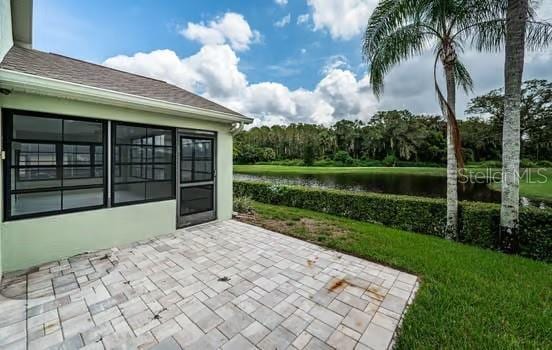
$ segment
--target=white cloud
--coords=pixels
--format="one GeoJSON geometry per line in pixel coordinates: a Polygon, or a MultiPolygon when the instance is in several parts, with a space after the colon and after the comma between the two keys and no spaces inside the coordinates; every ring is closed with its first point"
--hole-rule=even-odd
{"type": "Polygon", "coordinates": [[[215,96],[222,99],[233,95],[237,91],[243,91],[247,85],[247,81],[245,75],[237,69],[239,59],[231,48],[227,45],[207,45],[202,47],[198,53],[183,59],[179,58],[174,51],[166,49],[153,51],[149,53],[138,53],[132,56],[119,55],[108,59],[103,63],[107,66],[162,80],[189,90],[208,96],[215,96]]]}
{"type": "Polygon", "coordinates": [[[288,13],[288,14],[273,24],[277,27],[283,27],[289,24],[291,20],[291,14],[288,13]]]}
{"type": "Polygon", "coordinates": [[[252,30],[248,23],[241,14],[231,12],[227,12],[222,17],[218,17],[207,23],[202,22],[198,23],[188,22],[186,28],[180,31],[180,34],[191,40],[197,41],[204,45],[211,45],[228,43],[235,51],[243,51],[248,49],[251,44],[259,41],[260,37],[260,33],[256,30],[252,30]]]}
{"type": "Polygon", "coordinates": [[[282,6],[286,6],[288,2],[288,0],[275,0],[275,3],[278,5],[282,6]]]}
{"type": "MultiPolygon", "coordinates": [[[[415,113],[439,113],[432,82],[432,69],[433,55],[430,50],[423,55],[409,59],[391,70],[385,78],[385,91],[380,101],[376,100],[370,88],[368,75],[357,76],[344,55],[335,55],[321,61],[321,80],[311,89],[300,88],[292,90],[283,84],[271,81],[248,82],[247,77],[239,68],[239,58],[236,52],[247,48],[254,40],[255,34],[241,15],[228,13],[207,24],[190,24],[182,34],[205,44],[198,52],[188,57],[180,57],[172,50],[158,50],[147,53],[137,53],[131,56],[120,55],[108,59],[103,63],[109,66],[164,80],[214,100],[228,107],[254,117],[257,125],[279,124],[292,122],[331,123],[343,118],[367,120],[376,110],[393,109],[408,109],[415,113]],[[249,35],[238,35],[230,30],[233,22],[243,22],[240,27],[249,29],[249,35]]],[[[470,98],[503,85],[504,53],[478,53],[468,48],[460,57],[468,68],[474,80],[474,94],[467,95],[459,90],[457,94],[457,114],[461,117],[470,98]]],[[[552,57],[552,49],[527,54],[524,79],[552,79],[550,64],[552,57]]],[[[267,65],[265,71],[270,72],[279,79],[286,76],[296,75],[302,59],[290,60],[278,65],[267,65]]],[[[335,23],[335,27],[323,25],[334,37],[344,38],[351,34],[335,23]]],[[[320,6],[317,11],[332,3],[343,10],[344,6],[333,1],[308,0],[311,7],[320,6]]],[[[347,4],[362,8],[370,3],[351,0],[343,0],[347,4]]],[[[324,18],[330,18],[326,15],[318,18],[319,30],[324,18]]],[[[302,47],[298,57],[305,57],[306,49],[302,47]]],[[[336,9],[335,18],[339,18],[340,9],[336,9]]]]}
{"type": "Polygon", "coordinates": [[[299,15],[297,18],[297,24],[302,25],[300,24],[304,24],[308,22],[310,17],[310,14],[306,13],[306,14],[299,15]]]}
{"type": "Polygon", "coordinates": [[[366,25],[370,15],[377,4],[377,0],[307,0],[308,4],[312,11],[312,17],[315,31],[320,30],[328,30],[332,38],[337,39],[349,39],[361,33],[366,25]]]}
{"type": "Polygon", "coordinates": [[[158,50],[147,53],[138,53],[132,56],[119,55],[106,60],[104,64],[111,67],[136,73],[163,80],[202,95],[226,106],[258,119],[257,124],[278,124],[294,122],[304,122],[329,124],[341,118],[356,119],[367,119],[375,112],[377,103],[366,83],[366,77],[359,79],[349,70],[337,68],[328,69],[323,77],[313,90],[301,89],[292,90],[280,83],[266,81],[252,84],[248,82],[246,76],[238,68],[239,59],[229,45],[207,45],[194,55],[182,59],[170,50],[158,50]]]}
{"type": "Polygon", "coordinates": [[[359,85],[355,77],[349,70],[332,69],[327,74],[318,84],[315,91],[326,101],[332,101],[332,106],[335,109],[336,117],[340,118],[347,118],[352,115],[357,115],[360,111],[360,101],[358,98],[359,85]]]}
{"type": "Polygon", "coordinates": [[[322,69],[322,73],[326,74],[331,71],[337,69],[350,69],[348,62],[346,57],[342,55],[334,55],[327,58],[325,63],[322,69]]]}

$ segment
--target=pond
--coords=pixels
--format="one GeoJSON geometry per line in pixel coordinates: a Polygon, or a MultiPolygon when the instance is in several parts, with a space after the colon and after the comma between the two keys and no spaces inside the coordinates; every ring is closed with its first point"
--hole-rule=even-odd
{"type": "MultiPolygon", "coordinates": [[[[340,173],[336,174],[280,174],[276,175],[254,174],[246,174],[234,173],[234,180],[249,180],[270,182],[275,184],[292,185],[302,185],[310,187],[330,188],[360,191],[429,197],[446,198],[446,178],[439,176],[404,174],[375,174],[371,173],[357,174],[340,173]]],[[[500,192],[491,190],[485,182],[469,182],[465,184],[459,184],[459,200],[500,203],[501,197],[500,192]]],[[[533,200],[523,197],[520,203],[525,206],[549,207],[550,203],[537,200],[533,200]]]]}

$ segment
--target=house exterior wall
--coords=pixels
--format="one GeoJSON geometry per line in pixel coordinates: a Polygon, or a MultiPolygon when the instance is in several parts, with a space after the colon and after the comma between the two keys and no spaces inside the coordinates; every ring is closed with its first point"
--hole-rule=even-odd
{"type": "MultiPolygon", "coordinates": [[[[1,282],[4,269],[3,264],[3,256],[2,251],[3,253],[3,229],[1,223],[0,225],[0,282],[1,282]]],[[[4,212],[3,211],[3,191],[2,172],[2,165],[1,164],[0,169],[0,198],[2,198],[2,200],[0,200],[0,213],[4,212]]],[[[2,127],[1,129],[2,122],[1,124],[2,118],[2,111],[0,108],[0,147],[1,149],[3,144],[2,141],[2,127]]],[[[0,164],[4,163],[0,159],[0,164]]]]}
{"type": "MultiPolygon", "coordinates": [[[[4,222],[0,223],[0,247],[2,267],[4,272],[27,268],[45,262],[88,251],[120,245],[158,235],[173,232],[176,228],[176,200],[165,201],[93,210],[45,217],[4,222]]],[[[218,220],[230,219],[232,211],[232,138],[229,124],[178,117],[109,106],[20,93],[13,93],[8,96],[0,95],[0,107],[73,116],[167,126],[182,128],[207,130],[217,132],[217,181],[216,200],[218,220]]]]}

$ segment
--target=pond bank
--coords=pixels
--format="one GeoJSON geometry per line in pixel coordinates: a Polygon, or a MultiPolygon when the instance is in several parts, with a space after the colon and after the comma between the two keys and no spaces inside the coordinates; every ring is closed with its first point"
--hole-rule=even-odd
{"type": "MultiPolygon", "coordinates": [[[[259,175],[268,176],[291,175],[299,176],[302,175],[336,175],[340,174],[361,175],[401,175],[446,177],[446,168],[424,167],[318,167],[296,166],[266,165],[234,165],[234,173],[259,175]]],[[[522,180],[520,184],[520,192],[521,196],[537,200],[552,201],[552,168],[541,168],[539,169],[527,169],[531,171],[522,173],[522,180]]],[[[473,167],[466,168],[468,175],[478,175],[478,178],[491,182],[489,177],[500,178],[500,169],[490,168],[473,167]]],[[[485,194],[485,197],[490,198],[496,197],[499,200],[482,200],[496,202],[500,200],[500,193],[497,194],[485,194]]],[[[500,189],[500,185],[490,183],[488,187],[495,192],[500,189]]]]}

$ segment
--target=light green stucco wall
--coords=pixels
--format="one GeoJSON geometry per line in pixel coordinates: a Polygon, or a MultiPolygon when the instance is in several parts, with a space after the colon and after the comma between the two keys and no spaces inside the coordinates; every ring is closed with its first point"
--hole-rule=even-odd
{"type": "MultiPolygon", "coordinates": [[[[2,215],[3,211],[3,183],[1,180],[3,180],[2,176],[3,172],[3,161],[0,160],[0,211],[0,216],[2,215]]],[[[2,240],[3,236],[2,234],[3,229],[1,223],[0,225],[0,281],[2,280],[3,268],[3,258],[2,260],[3,255],[2,253],[3,247],[2,240]]],[[[2,126],[1,120],[2,122],[2,111],[0,108],[0,148],[3,148],[2,130],[1,126],[2,126]]]]}
{"type": "MultiPolygon", "coordinates": [[[[4,272],[26,268],[45,262],[73,255],[78,253],[143,239],[155,235],[169,233],[175,230],[176,220],[176,201],[167,201],[90,211],[40,218],[3,222],[0,226],[0,247],[2,266],[4,272]]],[[[229,131],[231,125],[227,124],[171,116],[108,106],[19,93],[13,93],[8,96],[0,95],[0,107],[122,121],[195,129],[217,131],[217,215],[219,220],[230,219],[232,211],[232,137],[229,131]]]]}
{"type": "Polygon", "coordinates": [[[11,11],[10,0],[0,0],[0,62],[8,50],[12,47],[13,43],[12,24],[11,11]]]}
{"type": "Polygon", "coordinates": [[[176,200],[89,211],[39,218],[7,222],[2,225],[2,246],[6,248],[3,253],[4,267],[5,271],[11,271],[25,268],[64,257],[71,256],[86,251],[91,251],[123,244],[175,231],[175,224],[176,200]]]}

